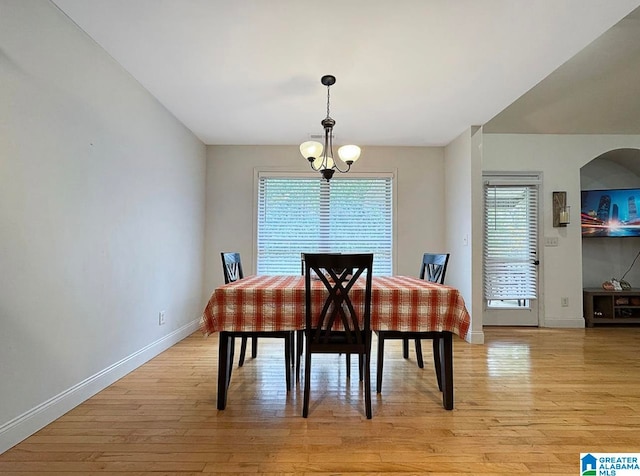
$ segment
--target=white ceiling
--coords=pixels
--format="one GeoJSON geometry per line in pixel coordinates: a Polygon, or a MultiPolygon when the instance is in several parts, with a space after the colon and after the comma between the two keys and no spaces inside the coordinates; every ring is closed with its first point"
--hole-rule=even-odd
{"type": "Polygon", "coordinates": [[[606,32],[486,124],[483,129],[488,132],[567,134],[640,134],[640,8],[638,8],[606,32]]]}
{"type": "MultiPolygon", "coordinates": [[[[535,87],[534,104],[518,102],[491,121],[495,116],[640,5],[640,0],[397,0],[393,2],[375,0],[51,0],[206,144],[297,144],[321,132],[320,121],[326,116],[326,88],[320,84],[320,76],[333,73],[338,80],[331,90],[331,115],[336,121],[335,142],[368,145],[446,145],[470,126],[487,124],[494,132],[528,132],[557,116],[565,102],[584,107],[584,97],[574,90],[535,87]]],[[[640,45],[640,30],[637,19],[624,29],[632,40],[609,41],[614,54],[590,81],[597,85],[605,69],[612,68],[616,75],[627,69],[636,75],[633,87],[639,88],[638,71],[640,60],[629,66],[620,56],[630,41],[636,54],[640,45]]],[[[583,74],[595,65],[587,56],[568,72],[583,74]]],[[[624,114],[640,120],[637,108],[624,114]]]]}

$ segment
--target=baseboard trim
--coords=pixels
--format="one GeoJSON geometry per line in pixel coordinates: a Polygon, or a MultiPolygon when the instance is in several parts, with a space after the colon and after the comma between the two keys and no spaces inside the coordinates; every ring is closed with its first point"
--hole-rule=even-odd
{"type": "Polygon", "coordinates": [[[126,375],[165,350],[169,348],[199,329],[199,318],[189,323],[95,374],[17,417],[0,426],[0,454],[6,451],[34,433],[55,420],[86,400],[126,375]]]}
{"type": "Polygon", "coordinates": [[[484,344],[484,332],[482,331],[473,331],[469,330],[469,332],[468,332],[465,340],[469,343],[474,344],[484,344]]]}
{"type": "Polygon", "coordinates": [[[585,322],[583,318],[578,319],[562,318],[551,318],[547,317],[544,319],[544,323],[542,327],[551,328],[585,328],[585,322]]]}

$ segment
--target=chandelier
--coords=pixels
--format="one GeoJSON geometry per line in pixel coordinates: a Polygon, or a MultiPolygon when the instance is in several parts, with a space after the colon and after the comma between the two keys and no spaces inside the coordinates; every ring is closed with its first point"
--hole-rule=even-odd
{"type": "Polygon", "coordinates": [[[336,83],[336,78],[331,75],[326,75],[321,78],[321,83],[327,87],[327,117],[321,121],[324,131],[324,145],[315,141],[306,141],[300,145],[301,154],[308,160],[313,170],[320,171],[324,179],[328,181],[331,179],[335,172],[345,173],[349,171],[353,163],[360,157],[361,149],[355,145],[346,145],[339,148],[338,153],[339,159],[346,164],[346,168],[341,169],[338,164],[334,159],[333,148],[333,128],[336,122],[330,116],[330,86],[336,83]]]}

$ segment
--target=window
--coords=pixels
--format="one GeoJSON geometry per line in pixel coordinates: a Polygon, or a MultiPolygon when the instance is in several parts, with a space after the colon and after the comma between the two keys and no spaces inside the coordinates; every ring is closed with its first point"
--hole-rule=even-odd
{"type": "Polygon", "coordinates": [[[282,174],[260,173],[258,178],[257,239],[257,274],[301,274],[301,253],[308,252],[374,253],[374,273],[378,275],[392,275],[392,175],[334,177],[329,183],[318,176],[287,176],[282,174]]]}
{"type": "Polygon", "coordinates": [[[490,307],[502,307],[512,305],[522,306],[528,300],[537,298],[537,237],[538,193],[537,184],[509,184],[507,180],[495,180],[485,182],[484,195],[485,204],[484,269],[484,296],[490,307]]]}

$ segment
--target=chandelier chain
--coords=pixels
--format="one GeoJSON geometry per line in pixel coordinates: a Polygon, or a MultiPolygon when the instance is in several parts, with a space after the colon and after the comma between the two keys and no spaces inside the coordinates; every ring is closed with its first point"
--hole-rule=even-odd
{"type": "Polygon", "coordinates": [[[327,118],[331,117],[330,116],[330,86],[327,86],[327,118]]]}

